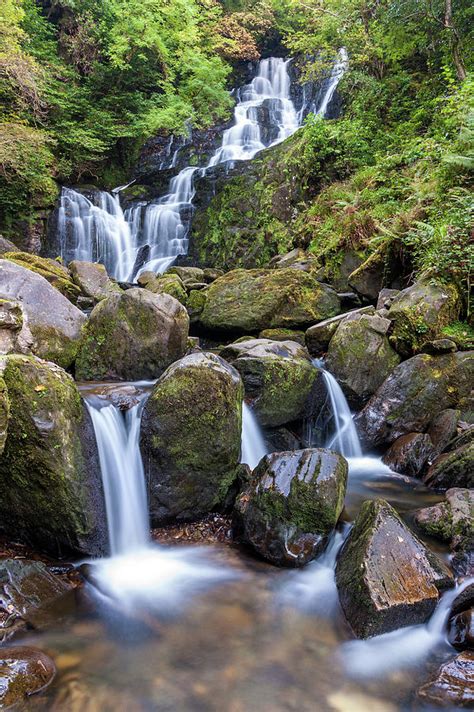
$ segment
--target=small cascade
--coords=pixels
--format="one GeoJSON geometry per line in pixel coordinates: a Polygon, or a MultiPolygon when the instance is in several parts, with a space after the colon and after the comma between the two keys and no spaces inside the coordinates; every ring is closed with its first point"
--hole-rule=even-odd
{"type": "Polygon", "coordinates": [[[269,452],[266,447],[261,429],[256,417],[250,407],[244,401],[242,413],[242,449],[241,462],[248,465],[253,470],[264,456],[269,452]]]}
{"type": "Polygon", "coordinates": [[[329,78],[321,101],[318,107],[315,107],[314,113],[317,115],[326,116],[329,105],[334,96],[335,92],[340,81],[347,69],[348,65],[348,56],[346,48],[341,48],[339,52],[339,58],[332,70],[329,78]]]}

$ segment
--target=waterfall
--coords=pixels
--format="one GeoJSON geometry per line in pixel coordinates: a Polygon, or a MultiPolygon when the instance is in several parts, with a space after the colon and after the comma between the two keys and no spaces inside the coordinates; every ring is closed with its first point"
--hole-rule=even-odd
{"type": "MultiPolygon", "coordinates": [[[[205,167],[187,166],[171,179],[167,194],[149,203],[140,203],[123,212],[120,203],[120,193],[126,186],[121,186],[111,193],[98,192],[94,202],[71,188],[63,188],[58,213],[57,231],[61,257],[66,263],[74,259],[103,263],[110,275],[120,281],[132,281],[137,277],[136,260],[140,248],[148,244],[150,251],[146,262],[138,271],[164,272],[180,254],[186,254],[188,249],[188,236],[193,214],[193,201],[195,194],[194,179],[197,174],[204,176],[208,169],[223,163],[232,166],[235,162],[251,160],[258,152],[284,141],[300,127],[306,114],[305,105],[298,112],[291,98],[291,81],[288,71],[291,59],[268,58],[260,61],[256,75],[251,82],[237,90],[233,125],[223,132],[221,143],[205,167]]],[[[347,53],[341,49],[340,57],[324,85],[317,104],[311,107],[315,113],[325,116],[339,81],[347,67],[347,53]]],[[[172,137],[166,148],[166,159],[160,167],[169,169],[176,165],[181,143],[172,137]]]]}
{"type": "Polygon", "coordinates": [[[264,456],[268,453],[260,426],[254,414],[249,406],[244,401],[242,413],[242,449],[241,462],[248,465],[253,470],[264,456]]]}

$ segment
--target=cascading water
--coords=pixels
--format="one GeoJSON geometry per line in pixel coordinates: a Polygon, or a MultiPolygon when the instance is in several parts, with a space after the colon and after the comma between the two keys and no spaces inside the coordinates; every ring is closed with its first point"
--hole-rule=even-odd
{"type": "MultiPolygon", "coordinates": [[[[73,259],[100,262],[105,265],[109,274],[120,281],[132,281],[140,271],[149,270],[162,273],[171,265],[178,255],[187,253],[189,228],[191,223],[195,191],[194,178],[196,174],[205,175],[207,170],[219,164],[250,160],[260,151],[281,142],[293,134],[301,125],[305,115],[305,101],[299,112],[291,98],[291,82],[288,70],[291,61],[280,58],[269,58],[259,61],[257,74],[251,82],[238,90],[233,125],[223,132],[222,141],[207,165],[199,168],[188,166],[171,179],[167,194],[149,204],[143,203],[122,211],[118,189],[111,194],[99,191],[96,204],[81,194],[69,188],[63,188],[59,210],[57,227],[61,256],[66,263],[73,259]],[[137,255],[144,246],[150,247],[146,262],[137,269],[137,255]]],[[[311,107],[315,113],[325,116],[339,81],[347,67],[347,54],[341,50],[339,59],[325,83],[317,104],[311,107]]],[[[173,140],[168,145],[169,162],[161,168],[173,168],[176,164],[179,147],[172,153],[173,140]]]]}
{"type": "Polygon", "coordinates": [[[268,452],[258,420],[249,406],[244,401],[242,413],[242,449],[241,462],[248,465],[252,470],[257,466],[260,461],[268,452]]]}

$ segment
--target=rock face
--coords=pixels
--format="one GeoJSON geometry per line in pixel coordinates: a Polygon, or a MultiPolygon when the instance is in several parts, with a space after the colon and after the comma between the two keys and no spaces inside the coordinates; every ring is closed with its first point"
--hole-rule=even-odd
{"type": "Polygon", "coordinates": [[[221,332],[252,333],[268,328],[300,328],[336,315],[340,307],[340,302],[336,292],[329,287],[318,282],[312,275],[300,270],[288,268],[275,270],[260,269],[250,270],[234,270],[215,280],[206,291],[206,302],[200,318],[202,325],[208,329],[221,332]]]}
{"type": "Polygon", "coordinates": [[[347,480],[347,463],[343,457],[332,451],[320,449],[307,449],[270,454],[263,458],[253,474],[250,484],[237,499],[234,514],[234,529],[237,536],[250,545],[264,558],[280,566],[301,566],[315,557],[324,546],[326,537],[335,526],[343,509],[347,480]]]}
{"type": "Polygon", "coordinates": [[[2,528],[12,537],[23,539],[54,553],[71,550],[92,554],[100,554],[107,550],[106,523],[99,464],[92,427],[72,378],[56,365],[30,356],[11,355],[2,358],[2,368],[10,403],[10,418],[4,452],[0,459],[0,519],[2,528]]]}
{"type": "Polygon", "coordinates": [[[0,667],[2,671],[2,684],[0,690],[0,703],[2,708],[20,705],[29,697],[44,690],[51,683],[55,676],[56,670],[53,660],[39,649],[23,646],[0,648],[0,667]]]}
{"type": "Polygon", "coordinates": [[[306,345],[311,355],[315,356],[319,356],[326,352],[330,342],[341,322],[347,318],[359,314],[364,314],[375,315],[375,309],[371,306],[366,306],[348,313],[341,314],[313,325],[306,331],[305,336],[306,345]]]}
{"type": "Polygon", "coordinates": [[[387,334],[390,325],[389,321],[376,315],[372,316],[365,314],[355,314],[341,321],[329,345],[326,361],[327,369],[336,377],[350,404],[356,408],[360,408],[377,389],[400,362],[400,358],[390,345],[387,334]]]}
{"type": "Polygon", "coordinates": [[[412,432],[423,432],[438,413],[453,406],[470,392],[474,375],[474,352],[460,352],[443,356],[432,356],[420,354],[398,365],[380,387],[357,417],[356,421],[360,434],[367,445],[374,446],[393,442],[402,435],[412,432]]]}
{"type": "Polygon", "coordinates": [[[432,705],[447,707],[466,708],[472,709],[474,705],[474,651],[466,651],[441,666],[433,679],[421,687],[418,692],[419,698],[425,703],[432,705]]]}
{"type": "Polygon", "coordinates": [[[148,485],[152,523],[159,524],[173,519],[186,520],[196,518],[210,511],[223,501],[237,474],[240,458],[241,436],[241,416],[243,389],[238,372],[215,354],[202,352],[191,354],[170,366],[157,383],[145,407],[142,422],[141,446],[148,485]]]}
{"type": "Polygon", "coordinates": [[[43,277],[13,262],[1,258],[0,263],[0,297],[17,300],[21,303],[30,330],[34,340],[32,347],[33,353],[42,358],[53,361],[66,369],[73,363],[80,345],[82,329],[87,317],[43,277]]]}
{"type": "Polygon", "coordinates": [[[186,310],[177,300],[166,294],[153,294],[145,289],[133,288],[119,294],[115,294],[102,301],[93,309],[86,327],[83,340],[76,363],[76,376],[78,380],[137,379],[157,378],[169,365],[185,353],[189,327],[189,320],[186,310]]]}
{"type": "Polygon", "coordinates": [[[273,341],[266,339],[252,339],[244,342],[232,344],[222,350],[220,355],[231,363],[241,375],[247,396],[253,400],[252,407],[262,425],[275,427],[302,417],[310,412],[313,387],[319,373],[313,366],[304,348],[292,341],[273,341]]]}
{"type": "Polygon", "coordinates": [[[435,451],[433,444],[429,435],[425,433],[411,433],[400,437],[396,440],[385,454],[382,459],[385,464],[390,467],[393,471],[411,476],[418,476],[426,463],[435,451]]]}
{"type": "Polygon", "coordinates": [[[394,323],[391,342],[399,353],[407,357],[415,352],[419,351],[425,342],[436,339],[444,326],[458,319],[460,308],[460,299],[457,289],[452,285],[441,284],[427,280],[421,280],[410,287],[401,291],[394,299],[389,310],[389,317],[394,323]]]}
{"type": "Polygon", "coordinates": [[[338,557],[336,572],[336,579],[341,605],[348,621],[357,636],[365,638],[391,631],[404,626],[422,623],[430,616],[437,603],[440,589],[452,584],[452,575],[443,562],[427,549],[404,524],[391,506],[383,500],[365,501],[349,535],[338,557]]]}
{"type": "Polygon", "coordinates": [[[73,260],[68,266],[74,282],[78,285],[83,295],[92,299],[97,302],[103,300],[112,293],[122,291],[108,276],[105,266],[99,263],[94,263],[83,261],[73,260]]]}

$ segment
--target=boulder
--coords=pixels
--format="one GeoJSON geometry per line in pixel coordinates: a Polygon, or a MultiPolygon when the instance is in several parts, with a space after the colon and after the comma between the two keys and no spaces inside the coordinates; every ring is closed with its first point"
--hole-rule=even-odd
{"type": "Polygon", "coordinates": [[[448,627],[448,639],[451,644],[458,649],[462,650],[469,649],[474,649],[474,608],[469,609],[459,613],[450,619],[448,627]]]}
{"type": "Polygon", "coordinates": [[[0,263],[0,297],[21,302],[23,310],[23,314],[33,338],[32,352],[38,356],[52,361],[65,368],[70,367],[76,356],[81,341],[82,329],[87,317],[42,276],[13,262],[1,258],[0,263]]]}
{"type": "Polygon", "coordinates": [[[335,527],[344,506],[348,467],[344,458],[335,452],[321,449],[306,449],[269,454],[264,457],[255,470],[248,486],[237,499],[234,512],[234,531],[239,538],[250,545],[264,558],[277,565],[293,567],[303,565],[315,557],[325,545],[327,536],[335,527]]]}
{"type": "Polygon", "coordinates": [[[0,376],[0,456],[3,452],[7,436],[10,413],[10,402],[8,394],[8,390],[4,379],[0,376]]]}
{"type": "Polygon", "coordinates": [[[48,258],[44,258],[27,252],[18,252],[5,253],[2,257],[37,274],[43,276],[49,283],[72,302],[75,304],[81,293],[80,287],[74,283],[66,267],[59,262],[48,258]]]}
{"type": "Polygon", "coordinates": [[[164,276],[175,275],[185,284],[189,282],[193,283],[197,282],[201,283],[206,281],[204,275],[204,271],[202,268],[194,267],[185,267],[173,266],[167,270],[164,276]]]}
{"type": "Polygon", "coordinates": [[[93,263],[84,261],[74,260],[68,264],[74,283],[78,285],[83,295],[92,299],[96,302],[100,301],[114,292],[121,292],[120,287],[109,278],[105,266],[99,263],[93,263]]]}
{"type": "Polygon", "coordinates": [[[305,335],[304,331],[299,331],[288,329],[265,329],[260,332],[258,336],[259,339],[267,339],[275,341],[293,341],[304,347],[305,345],[305,335]]]}
{"type": "Polygon", "coordinates": [[[455,406],[459,400],[470,392],[474,375],[474,352],[459,352],[454,354],[435,356],[420,354],[398,365],[386,379],[361,412],[355,419],[360,435],[367,446],[376,446],[393,442],[402,435],[414,432],[424,432],[428,425],[441,411],[455,406]]]}
{"type": "Polygon", "coordinates": [[[210,283],[216,280],[216,279],[224,274],[224,270],[213,268],[207,267],[203,269],[203,275],[205,282],[210,283]]]}
{"type": "Polygon", "coordinates": [[[375,302],[383,286],[385,270],[385,256],[382,250],[378,250],[369,257],[348,276],[348,285],[364,298],[375,302]]]}
{"type": "Polygon", "coordinates": [[[157,378],[174,361],[182,356],[186,351],[189,326],[189,319],[185,308],[174,298],[166,294],[154,294],[145,289],[133,288],[119,294],[113,294],[102,301],[93,309],[84,332],[84,336],[76,363],[76,377],[80,380],[129,379],[132,380],[157,378]]]}
{"type": "Polygon", "coordinates": [[[458,422],[460,419],[461,414],[460,410],[454,409],[447,409],[440,412],[430,423],[427,432],[432,442],[436,454],[442,453],[456,435],[458,422]]]}
{"type": "Polygon", "coordinates": [[[395,289],[383,288],[379,293],[376,306],[377,311],[384,309],[388,310],[393,302],[394,298],[400,293],[400,290],[395,289]]]}
{"type": "Polygon", "coordinates": [[[355,408],[360,408],[371,396],[400,362],[400,357],[390,345],[387,334],[390,325],[389,321],[376,315],[360,314],[355,314],[341,322],[329,344],[326,360],[326,367],[335,376],[348,400],[349,404],[355,408]]]}
{"type": "Polygon", "coordinates": [[[0,235],[0,255],[4,255],[5,253],[14,252],[18,249],[16,245],[12,242],[0,235]]]}
{"type": "Polygon", "coordinates": [[[240,459],[241,437],[241,417],[243,388],[238,372],[224,360],[211,353],[200,352],[190,354],[169,367],[155,386],[144,408],[142,423],[141,445],[148,486],[152,523],[159,524],[172,520],[193,520],[209,512],[224,501],[229,489],[236,477],[240,459]]]}
{"type": "Polygon", "coordinates": [[[21,302],[15,299],[8,299],[0,298],[0,354],[19,353],[30,353],[34,343],[33,336],[27,324],[27,319],[22,306],[21,302]]]}
{"type": "Polygon", "coordinates": [[[397,351],[404,356],[408,356],[419,351],[425,342],[436,339],[446,325],[458,319],[461,305],[459,294],[456,286],[424,279],[403,290],[394,299],[389,310],[389,317],[394,323],[393,330],[390,338],[392,344],[397,351]]]}
{"type": "Polygon", "coordinates": [[[441,338],[426,342],[421,346],[420,350],[422,353],[426,353],[434,355],[449,353],[453,353],[457,351],[457,346],[455,342],[449,339],[445,338],[441,339],[441,338]]]}
{"type": "Polygon", "coordinates": [[[200,290],[191,290],[188,295],[186,305],[191,325],[198,322],[202,313],[206,302],[206,298],[207,292],[200,290]]]}
{"type": "Polygon", "coordinates": [[[453,487],[470,488],[474,488],[474,440],[457,448],[450,452],[443,453],[436,458],[424,476],[423,479],[426,484],[431,487],[444,490],[453,487]]]}
{"type": "Polygon", "coordinates": [[[313,255],[308,255],[302,248],[296,248],[283,255],[278,255],[272,258],[269,263],[269,267],[275,269],[280,269],[289,268],[302,270],[308,272],[316,272],[320,267],[318,259],[313,255]]]}
{"type": "Polygon", "coordinates": [[[221,351],[220,355],[232,364],[240,374],[244,384],[246,396],[252,400],[252,407],[261,425],[275,427],[310,414],[313,388],[319,373],[312,364],[305,349],[294,341],[273,341],[266,339],[251,339],[243,342],[231,344],[221,351]]]}
{"type": "Polygon", "coordinates": [[[373,306],[368,306],[346,313],[340,314],[336,316],[309,327],[305,334],[305,340],[309,353],[313,356],[319,356],[326,352],[330,342],[341,322],[346,319],[351,315],[362,314],[375,315],[375,310],[373,306]]]}
{"type": "Polygon", "coordinates": [[[231,271],[213,282],[206,292],[206,301],[200,320],[205,328],[216,331],[227,332],[253,333],[268,328],[293,328],[298,329],[338,314],[340,302],[336,292],[329,287],[318,282],[312,275],[300,270],[286,268],[274,270],[258,269],[249,270],[239,269],[231,271]]]}
{"type": "Polygon", "coordinates": [[[424,704],[455,708],[467,708],[472,709],[474,705],[474,651],[465,651],[452,660],[445,663],[438,670],[433,679],[423,685],[418,691],[418,696],[424,704]]]}
{"type": "Polygon", "coordinates": [[[41,650],[35,648],[23,646],[0,648],[0,668],[2,672],[0,692],[0,704],[2,708],[18,709],[18,705],[28,704],[28,706],[35,703],[28,703],[27,699],[36,693],[44,691],[54,679],[56,670],[53,660],[41,650]]]}
{"type": "Polygon", "coordinates": [[[89,554],[100,554],[107,550],[106,521],[98,456],[90,418],[83,407],[79,393],[72,378],[60,367],[32,356],[11,355],[1,358],[1,369],[8,391],[10,406],[10,417],[4,451],[0,459],[0,520],[2,529],[11,537],[17,537],[56,554],[72,550],[89,554]]]}
{"type": "Polygon", "coordinates": [[[424,466],[434,454],[435,450],[433,444],[429,435],[422,433],[409,433],[398,438],[391,446],[382,459],[385,464],[390,467],[392,471],[415,477],[420,474],[424,466]]]}
{"type": "Polygon", "coordinates": [[[386,501],[378,499],[364,502],[355,523],[338,556],[336,571],[336,579],[341,605],[348,621],[356,635],[364,638],[388,632],[406,626],[423,623],[432,613],[438,602],[439,590],[453,584],[452,574],[444,563],[425,547],[422,543],[406,526],[392,507],[386,501]]]}
{"type": "Polygon", "coordinates": [[[181,304],[185,305],[187,300],[187,293],[183,283],[177,274],[156,275],[144,285],[146,289],[156,294],[168,294],[178,300],[181,304]]]}
{"type": "Polygon", "coordinates": [[[137,281],[136,279],[138,285],[142,287],[146,287],[147,284],[155,279],[157,275],[156,276],[155,272],[149,271],[144,271],[138,276],[137,281]]]}

